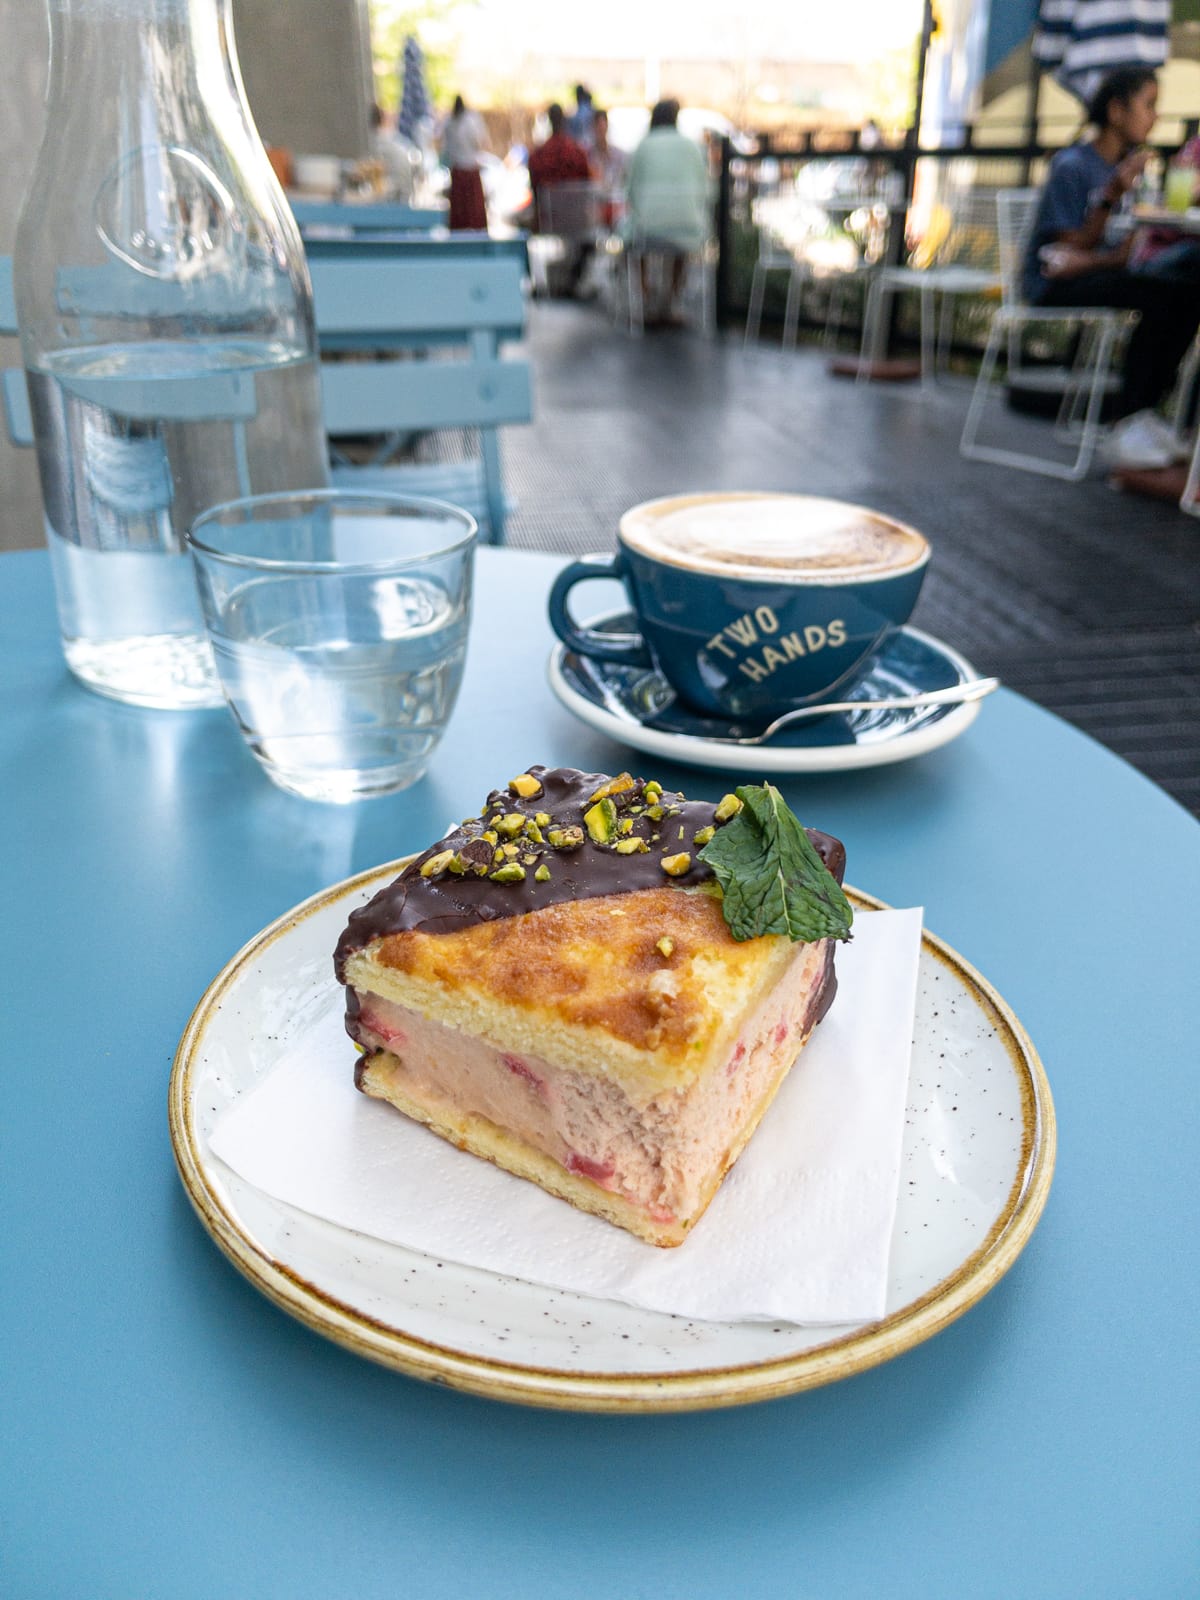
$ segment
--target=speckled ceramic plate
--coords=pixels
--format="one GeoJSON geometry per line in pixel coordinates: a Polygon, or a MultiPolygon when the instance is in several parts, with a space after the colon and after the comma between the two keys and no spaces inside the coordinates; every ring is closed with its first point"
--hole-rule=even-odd
{"type": "MultiPolygon", "coordinates": [[[[739,1404],[815,1387],[878,1364],[926,1339],[967,1310],[998,1281],[1022,1251],[1046,1202],[1054,1160],[1054,1116],[1048,1085],[1032,1044],[1004,1002],[960,957],[931,935],[924,934],[898,1209],[891,1255],[886,1315],[875,1324],[841,1328],[695,1322],[566,1293],[429,1258],[322,1221],[256,1190],[210,1152],[209,1134],[226,1107],[256,1084],[330,1000],[330,954],[350,911],[368,899],[403,863],[395,863],[335,885],[277,920],[234,957],[204,993],[179,1044],[170,1083],[170,1130],[182,1182],[203,1223],[231,1260],[272,1300],[315,1330],[365,1356],[414,1376],[509,1401],[582,1410],[679,1410],[739,1404]]],[[[851,890],[856,905],[876,908],[881,903],[851,890]]]]}

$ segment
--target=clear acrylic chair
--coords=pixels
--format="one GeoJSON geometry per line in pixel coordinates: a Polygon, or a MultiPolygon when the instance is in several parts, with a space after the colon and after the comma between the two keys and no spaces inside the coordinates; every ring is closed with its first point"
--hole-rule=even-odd
{"type": "Polygon", "coordinates": [[[911,290],[919,296],[921,380],[926,384],[933,383],[945,361],[951,340],[955,298],[995,294],[1001,290],[995,191],[974,190],[958,198],[951,208],[936,208],[932,236],[921,243],[909,263],[881,266],[871,281],[863,327],[859,381],[870,378],[870,364],[884,355],[888,306],[893,293],[911,290]]]}
{"type": "Polygon", "coordinates": [[[682,255],[686,260],[685,295],[694,298],[693,287],[699,285],[699,326],[706,335],[715,333],[715,286],[718,249],[709,208],[705,205],[702,216],[697,210],[695,190],[655,184],[639,192],[637,213],[630,212],[624,222],[622,256],[624,263],[625,313],[629,332],[638,337],[646,326],[642,287],[643,262],[648,272],[664,273],[671,258],[682,255]]]}
{"type": "Polygon", "coordinates": [[[557,280],[568,272],[581,253],[593,249],[601,236],[605,195],[601,186],[590,181],[569,181],[540,187],[536,197],[537,230],[528,239],[530,272],[535,294],[550,295],[559,285],[557,280]]]}
{"type": "Polygon", "coordinates": [[[1040,197],[1038,189],[999,190],[996,196],[1001,294],[966,417],[959,450],[963,456],[1071,481],[1082,479],[1088,471],[1103,430],[1101,416],[1104,396],[1119,385],[1114,366],[1138,314],[1111,308],[1030,305],[1023,299],[1021,282],[1024,260],[1040,197]],[[1006,350],[1008,383],[1061,395],[1056,430],[1076,446],[1070,461],[979,443],[979,431],[1001,350],[1006,350]],[[1054,330],[1076,336],[1075,358],[1065,368],[1023,365],[1022,336],[1027,329],[1054,330]]]}
{"type": "Polygon", "coordinates": [[[784,348],[796,346],[798,320],[804,288],[811,276],[803,251],[807,230],[804,223],[804,208],[789,202],[788,195],[777,193],[757,196],[753,204],[753,215],[758,237],[758,252],[752,275],[744,338],[747,347],[759,337],[766,286],[771,273],[786,273],[788,281],[782,339],[784,348]]]}

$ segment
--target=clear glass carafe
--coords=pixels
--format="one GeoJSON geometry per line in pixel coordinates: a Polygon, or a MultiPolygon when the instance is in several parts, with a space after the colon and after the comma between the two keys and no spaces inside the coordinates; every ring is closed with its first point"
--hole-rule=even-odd
{"type": "Polygon", "coordinates": [[[101,693],[146,706],[187,707],[221,702],[183,534],[201,510],[247,494],[318,487],[328,481],[311,292],[301,240],[252,120],[239,73],[228,0],[48,0],[52,40],[46,131],[19,222],[14,261],[17,313],[37,444],[45,517],[66,661],[79,680],[101,693]]]}

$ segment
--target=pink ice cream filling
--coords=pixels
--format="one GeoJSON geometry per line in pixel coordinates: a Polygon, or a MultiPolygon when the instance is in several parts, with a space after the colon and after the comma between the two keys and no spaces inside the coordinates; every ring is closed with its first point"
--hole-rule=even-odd
{"type": "Polygon", "coordinates": [[[388,1079],[436,1119],[481,1116],[572,1172],[628,1200],[659,1224],[690,1218],[706,1199],[714,1176],[724,1167],[745,1126],[787,1064],[794,1059],[819,1016],[829,976],[829,944],[805,944],[781,979],[744,1023],[721,1070],[699,1077],[686,1087],[666,1090],[643,1104],[635,1102],[616,1079],[562,1066],[535,1055],[512,1053],[366,991],[354,990],[347,1018],[347,1029],[368,1053],[387,1051],[385,1061],[372,1060],[372,1076],[388,1079]]]}

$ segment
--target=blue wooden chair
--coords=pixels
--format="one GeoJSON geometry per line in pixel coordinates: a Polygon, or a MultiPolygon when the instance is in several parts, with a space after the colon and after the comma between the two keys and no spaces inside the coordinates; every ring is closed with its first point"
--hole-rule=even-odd
{"type": "Polygon", "coordinates": [[[532,420],[531,366],[524,358],[501,355],[501,341],[520,338],[526,314],[520,261],[475,254],[468,247],[461,257],[407,258],[401,253],[320,257],[310,261],[321,356],[347,355],[350,359],[323,359],[322,374],[326,427],[331,438],[368,435],[395,438],[445,429],[478,429],[480,442],[479,458],[462,462],[343,465],[334,468],[334,482],[350,487],[395,489],[451,500],[476,516],[484,541],[503,543],[507,505],[503,487],[498,430],[503,425],[532,420]]]}
{"type": "MultiPolygon", "coordinates": [[[[351,436],[383,436],[391,447],[400,439],[444,429],[478,429],[480,455],[466,461],[387,464],[378,450],[369,465],[334,467],[333,481],[350,487],[387,489],[449,500],[472,513],[486,542],[502,543],[509,506],[504,493],[498,428],[532,418],[531,372],[527,359],[501,355],[501,342],[520,339],[525,321],[524,254],[476,249],[466,240],[461,248],[408,254],[402,249],[339,252],[310,261],[322,356],[350,358],[323,360],[322,379],[327,431],[334,440],[351,436]]],[[[15,368],[2,374],[9,434],[16,444],[34,443],[24,372],[15,368]]],[[[0,257],[0,331],[16,332],[10,259],[0,257]]],[[[90,300],[109,291],[103,273],[64,280],[64,293],[90,300]]]]}
{"type": "Polygon", "coordinates": [[[355,235],[368,235],[372,233],[394,233],[419,232],[446,225],[448,214],[447,207],[415,207],[400,203],[350,203],[294,198],[288,203],[303,234],[313,230],[345,230],[355,235]]]}

